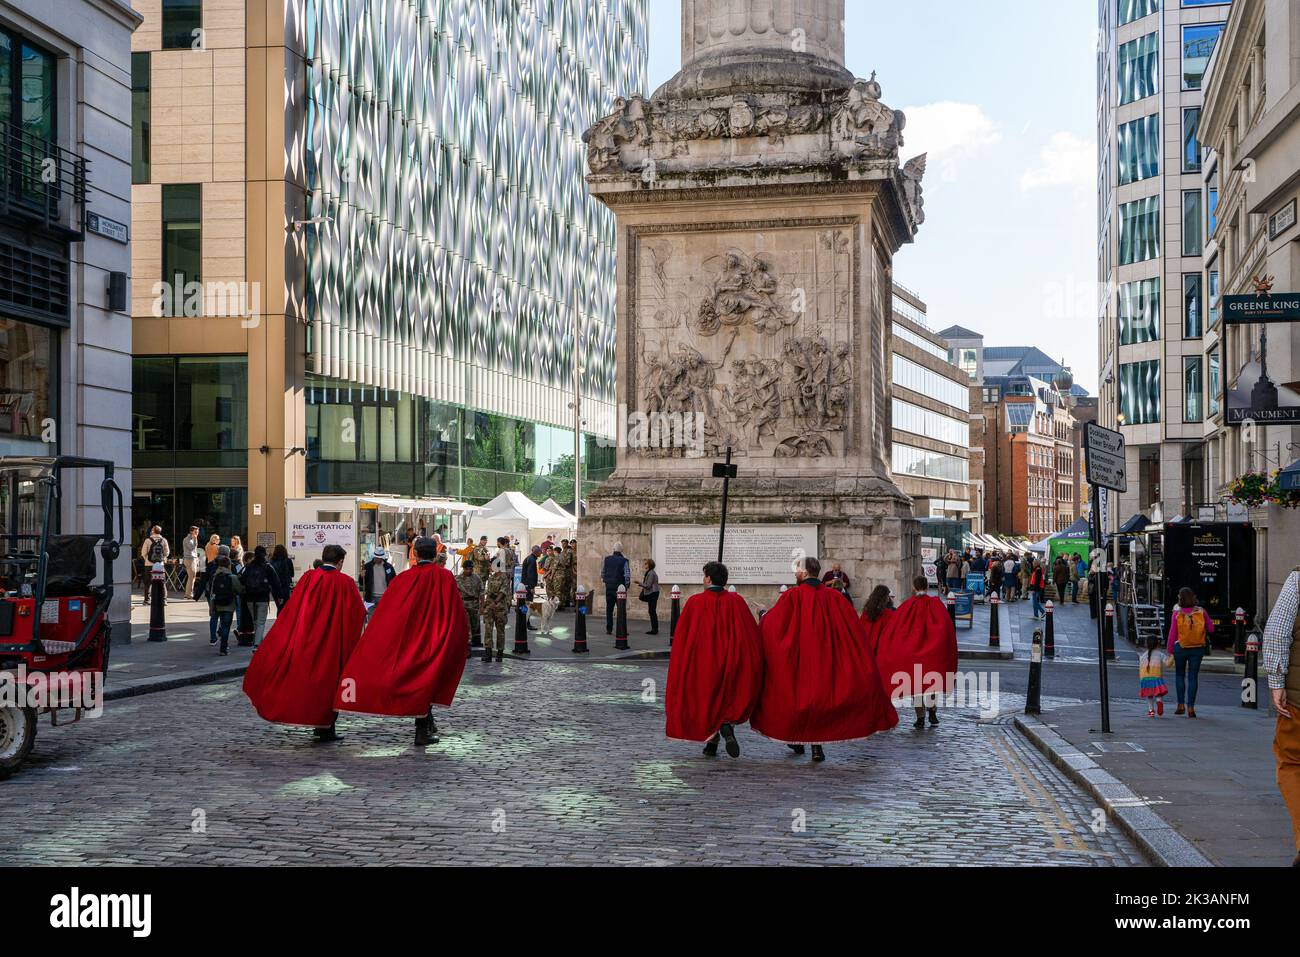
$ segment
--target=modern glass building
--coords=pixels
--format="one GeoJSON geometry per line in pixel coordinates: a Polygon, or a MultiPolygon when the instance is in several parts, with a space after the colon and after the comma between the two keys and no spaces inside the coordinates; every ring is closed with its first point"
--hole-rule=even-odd
{"type": "Polygon", "coordinates": [[[1204,476],[1203,403],[1185,397],[1201,395],[1206,378],[1201,340],[1206,308],[1212,309],[1215,292],[1203,289],[1201,262],[1216,197],[1204,189],[1199,131],[1205,71],[1232,8],[1223,0],[1098,0],[1100,35],[1097,66],[1098,180],[1098,280],[1101,291],[1099,325],[1101,389],[1098,422],[1122,432],[1127,440],[1129,489],[1107,513],[1113,529],[1134,514],[1161,505],[1165,516],[1193,514],[1204,476]]]}
{"type": "Polygon", "coordinates": [[[479,504],[506,490],[573,501],[575,388],[584,424],[583,478],[590,484],[608,477],[615,460],[595,439],[615,434],[614,218],[586,194],[582,133],[624,93],[646,88],[647,52],[645,0],[263,0],[144,0],[133,68],[137,240],[134,278],[137,526],[153,520],[180,534],[193,523],[224,536],[284,535],[283,500],[307,494],[363,493],[450,497],[479,504]]]}

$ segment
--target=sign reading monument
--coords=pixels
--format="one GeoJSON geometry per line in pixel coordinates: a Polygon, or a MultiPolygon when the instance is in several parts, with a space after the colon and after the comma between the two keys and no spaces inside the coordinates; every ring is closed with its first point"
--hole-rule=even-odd
{"type": "MultiPolygon", "coordinates": [[[[730,584],[738,585],[771,585],[794,584],[793,562],[801,556],[818,557],[818,525],[728,525],[724,561],[728,567],[730,584]]],[[[653,555],[660,581],[666,584],[693,584],[701,581],[703,566],[717,558],[719,530],[718,526],[692,526],[660,525],[655,527],[653,538],[653,555]]]]}

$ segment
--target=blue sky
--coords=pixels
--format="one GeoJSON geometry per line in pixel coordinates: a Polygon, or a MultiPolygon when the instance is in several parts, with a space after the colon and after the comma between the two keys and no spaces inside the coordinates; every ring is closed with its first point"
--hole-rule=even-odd
{"type": "MultiPolygon", "coordinates": [[[[895,260],[895,278],[926,299],[935,331],[957,323],[985,334],[987,345],[1034,345],[1071,366],[1081,386],[1097,391],[1095,74],[1097,25],[1095,0],[985,0],[977,5],[959,0],[914,0],[886,3],[846,0],[847,66],[859,77],[877,71],[887,105],[908,113],[904,159],[927,151],[926,222],[913,245],[904,247],[895,260]]],[[[680,67],[680,0],[649,0],[651,93],[680,67]]]]}

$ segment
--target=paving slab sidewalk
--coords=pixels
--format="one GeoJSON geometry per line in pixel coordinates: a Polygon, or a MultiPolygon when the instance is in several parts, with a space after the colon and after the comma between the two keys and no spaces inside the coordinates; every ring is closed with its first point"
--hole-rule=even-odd
{"type": "MultiPolygon", "coordinates": [[[[1099,703],[1046,710],[1038,720],[1022,719],[1017,722],[1042,751],[1106,805],[1112,816],[1125,817],[1158,837],[1168,827],[1213,863],[1228,866],[1288,866],[1296,855],[1289,815],[1276,785],[1272,743],[1275,718],[1264,701],[1258,710],[1218,706],[1199,707],[1197,720],[1173,716],[1174,705],[1169,703],[1164,718],[1146,718],[1146,707],[1136,699],[1111,700],[1111,736],[1101,735],[1099,703]],[[1110,794],[1104,786],[1109,775],[1137,798],[1126,798],[1121,790],[1110,794]],[[1055,734],[1032,733],[1038,722],[1055,734]]],[[[1176,855],[1166,863],[1195,864],[1196,860],[1180,859],[1176,855]]]]}

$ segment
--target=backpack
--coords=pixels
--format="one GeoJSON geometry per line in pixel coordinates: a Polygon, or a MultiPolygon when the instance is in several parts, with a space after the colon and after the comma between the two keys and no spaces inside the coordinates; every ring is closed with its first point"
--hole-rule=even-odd
{"type": "Polygon", "coordinates": [[[270,590],[269,583],[268,566],[263,562],[258,562],[249,565],[245,568],[242,579],[246,591],[252,598],[268,594],[270,590]]]}
{"type": "Polygon", "coordinates": [[[1206,631],[1204,614],[1198,609],[1194,609],[1190,611],[1179,611],[1177,619],[1177,641],[1182,648],[1186,650],[1206,647],[1206,631]]]}
{"type": "Polygon", "coordinates": [[[164,551],[161,539],[151,539],[152,544],[149,551],[149,561],[156,563],[164,560],[164,551]]]}
{"type": "Polygon", "coordinates": [[[214,605],[225,605],[233,602],[235,595],[232,573],[227,572],[219,573],[215,575],[211,583],[212,600],[214,605]]]}

